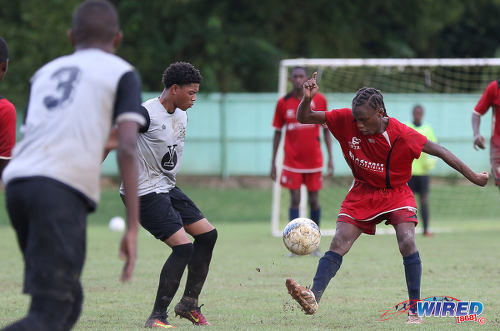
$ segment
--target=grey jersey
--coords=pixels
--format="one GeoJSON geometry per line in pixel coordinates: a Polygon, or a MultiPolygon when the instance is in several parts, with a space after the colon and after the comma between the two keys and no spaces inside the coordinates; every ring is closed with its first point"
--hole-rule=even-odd
{"type": "Polygon", "coordinates": [[[100,173],[104,147],[110,132],[112,121],[133,120],[143,125],[145,120],[140,111],[140,82],[131,65],[117,56],[98,49],[91,48],[77,51],[72,54],[55,59],[42,67],[32,76],[29,104],[23,128],[24,138],[14,147],[12,159],[3,173],[3,179],[6,184],[13,179],[23,177],[43,176],[57,180],[81,192],[93,203],[97,203],[100,193],[100,173]]]}
{"type": "MultiPolygon", "coordinates": [[[[187,124],[187,112],[178,108],[170,115],[160,102],[158,98],[153,98],[143,103],[143,111],[145,110],[149,116],[149,126],[142,129],[137,142],[139,171],[138,186],[138,195],[141,196],[152,192],[161,193],[169,192],[176,184],[176,175],[180,167],[181,163],[187,124]]],[[[122,185],[119,192],[124,193],[122,185]]]]}

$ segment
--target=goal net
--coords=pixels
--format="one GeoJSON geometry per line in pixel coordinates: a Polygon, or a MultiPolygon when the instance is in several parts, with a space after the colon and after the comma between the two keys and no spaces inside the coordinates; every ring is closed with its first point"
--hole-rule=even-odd
{"type": "MultiPolygon", "coordinates": [[[[318,72],[318,83],[321,91],[327,98],[329,109],[335,108],[350,107],[354,93],[360,88],[366,86],[374,87],[382,91],[389,116],[393,116],[404,122],[411,121],[411,108],[417,104],[422,104],[425,110],[424,122],[430,122],[440,142],[457,155],[476,171],[489,170],[489,154],[485,152],[474,154],[472,147],[472,131],[469,116],[482,93],[490,82],[500,78],[500,59],[480,58],[470,59],[287,59],[280,62],[278,93],[281,97],[292,88],[289,79],[290,69],[294,67],[305,67],[309,77],[314,71],[318,72]]],[[[457,219],[470,218],[488,221],[500,215],[498,189],[490,187],[481,190],[464,183],[454,171],[442,162],[438,162],[436,167],[430,174],[442,179],[451,178],[457,187],[448,189],[448,185],[432,184],[439,179],[431,179],[431,227],[443,229],[453,227],[451,223],[442,225],[432,221],[437,216],[441,219],[457,219]]],[[[334,177],[334,184],[326,181],[320,195],[322,210],[321,230],[323,235],[333,235],[336,217],[342,201],[349,187],[345,179],[341,185],[334,177]]],[[[273,189],[271,220],[272,234],[280,237],[284,225],[288,222],[289,190],[282,190],[279,184],[279,178],[283,157],[283,148],[279,147],[277,159],[278,177],[273,189]]],[[[338,144],[334,144],[335,176],[353,177],[344,161],[338,144]]],[[[300,217],[309,217],[307,210],[307,194],[304,186],[301,190],[300,217]]],[[[487,116],[481,123],[481,133],[488,140],[492,121],[487,116]]],[[[327,154],[323,153],[325,164],[327,154]]],[[[451,180],[442,180],[448,184],[451,180]]]]}

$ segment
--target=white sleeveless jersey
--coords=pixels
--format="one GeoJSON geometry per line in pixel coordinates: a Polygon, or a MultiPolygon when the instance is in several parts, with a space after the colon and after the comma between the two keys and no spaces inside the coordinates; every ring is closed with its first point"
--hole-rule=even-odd
{"type": "MultiPolygon", "coordinates": [[[[152,98],[143,103],[143,107],[147,110],[149,116],[150,122],[146,132],[139,133],[137,142],[139,171],[138,186],[138,195],[141,196],[152,192],[161,193],[169,192],[176,184],[176,175],[180,167],[181,163],[187,124],[187,112],[178,108],[170,115],[160,102],[158,98],[152,98]]],[[[119,191],[124,194],[123,183],[119,191]]]]}
{"type": "Polygon", "coordinates": [[[6,185],[11,179],[38,176],[49,177],[65,184],[84,194],[92,203],[97,203],[100,193],[100,175],[103,152],[113,121],[130,120],[143,124],[145,120],[140,113],[140,83],[132,66],[117,56],[97,49],[83,49],[69,55],[58,58],[46,64],[35,73],[31,80],[31,89],[28,110],[22,130],[24,135],[21,141],[14,147],[12,159],[4,171],[3,180],[6,185]]]}

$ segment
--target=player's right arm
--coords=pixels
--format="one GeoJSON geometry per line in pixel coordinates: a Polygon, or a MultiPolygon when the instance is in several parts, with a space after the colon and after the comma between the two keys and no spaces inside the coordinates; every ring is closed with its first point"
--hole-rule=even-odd
{"type": "Polygon", "coordinates": [[[297,121],[303,124],[324,124],[326,120],[325,111],[312,111],[311,106],[311,101],[318,91],[319,88],[316,81],[317,73],[318,72],[314,72],[312,78],[306,81],[303,86],[303,97],[299,105],[297,112],[297,121]]]}
{"type": "Polygon", "coordinates": [[[488,172],[484,171],[480,173],[475,172],[467,166],[467,165],[451,152],[449,150],[442,146],[429,140],[427,140],[422,151],[431,155],[437,156],[447,163],[450,166],[459,172],[470,181],[475,184],[480,186],[484,186],[487,184],[489,176],[488,172]]]}
{"type": "Polygon", "coordinates": [[[494,100],[498,93],[499,86],[497,81],[492,81],[487,87],[476,105],[472,114],[471,120],[474,138],[473,142],[473,146],[476,151],[478,147],[481,149],[485,149],[485,141],[484,137],[480,133],[480,126],[481,116],[487,112],[492,105],[494,100]]]}
{"type": "Polygon", "coordinates": [[[485,149],[485,141],[484,137],[480,134],[480,124],[481,118],[479,114],[473,111],[471,119],[474,139],[473,140],[473,146],[475,150],[478,150],[478,146],[481,149],[485,149]]]}
{"type": "Polygon", "coordinates": [[[280,130],[275,130],[274,136],[273,139],[273,147],[272,156],[271,171],[270,176],[273,181],[275,181],[277,176],[276,161],[277,150],[278,150],[281,139],[282,133],[280,130]]]}

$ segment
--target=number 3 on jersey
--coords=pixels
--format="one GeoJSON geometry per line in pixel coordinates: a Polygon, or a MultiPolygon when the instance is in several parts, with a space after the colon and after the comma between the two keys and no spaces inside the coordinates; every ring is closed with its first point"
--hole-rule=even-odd
{"type": "Polygon", "coordinates": [[[63,106],[66,102],[71,100],[71,96],[73,92],[75,85],[78,81],[80,74],[80,69],[77,67],[62,67],[52,74],[51,79],[56,81],[57,83],[56,91],[61,92],[59,96],[49,95],[44,98],[44,103],[47,109],[51,111],[63,106]]]}

